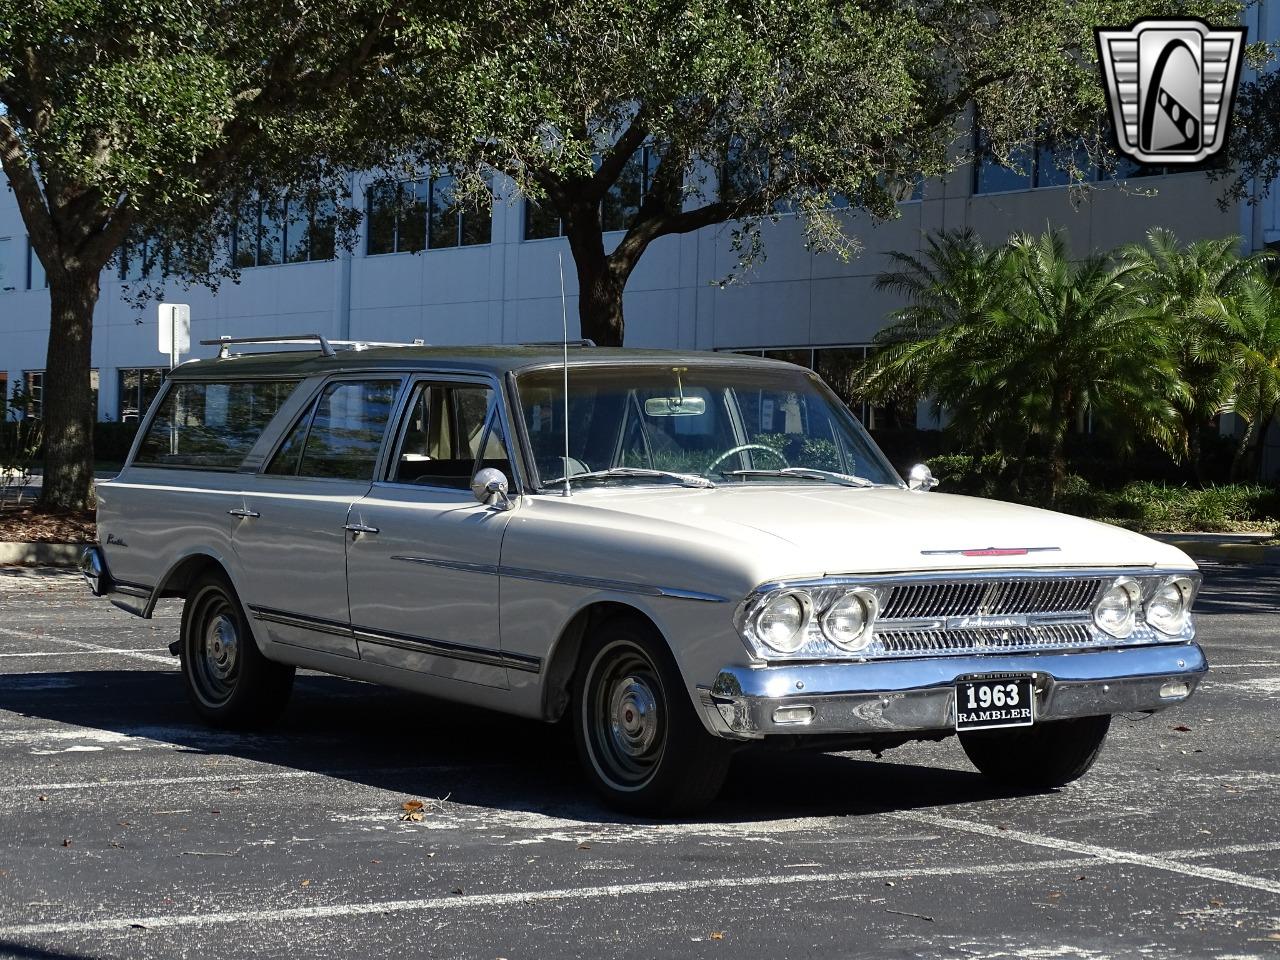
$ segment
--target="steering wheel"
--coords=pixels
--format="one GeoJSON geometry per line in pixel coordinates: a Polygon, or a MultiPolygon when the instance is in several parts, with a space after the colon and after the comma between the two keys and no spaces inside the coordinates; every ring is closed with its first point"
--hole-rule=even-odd
{"type": "Polygon", "coordinates": [[[791,466],[783,455],[773,448],[763,444],[755,443],[748,443],[731,448],[713,460],[706,469],[706,473],[710,474],[724,461],[736,454],[750,450],[757,450],[767,452],[779,460],[784,468],[791,466]]]}

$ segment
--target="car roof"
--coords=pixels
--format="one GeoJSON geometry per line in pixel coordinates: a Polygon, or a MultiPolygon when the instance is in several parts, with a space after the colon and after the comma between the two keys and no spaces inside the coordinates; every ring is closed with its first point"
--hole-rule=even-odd
{"type": "MultiPolygon", "coordinates": [[[[564,358],[564,347],[557,345],[430,346],[373,346],[362,349],[339,349],[334,356],[326,356],[318,349],[267,351],[188,361],[172,371],[171,378],[197,380],[248,377],[305,377],[319,374],[389,370],[435,370],[497,374],[560,364],[564,358]]],[[[747,355],[724,352],[585,347],[571,343],[567,354],[570,367],[615,363],[710,363],[778,367],[784,362],[747,355]]]]}

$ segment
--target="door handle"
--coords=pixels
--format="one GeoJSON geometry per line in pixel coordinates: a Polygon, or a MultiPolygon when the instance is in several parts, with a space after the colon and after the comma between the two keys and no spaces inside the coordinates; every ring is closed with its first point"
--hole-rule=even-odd
{"type": "Polygon", "coordinates": [[[346,523],[344,528],[356,535],[363,534],[379,534],[379,528],[359,523],[346,523]]]}
{"type": "Polygon", "coordinates": [[[258,518],[262,515],[257,511],[241,508],[237,508],[226,511],[229,515],[240,519],[251,518],[258,518]]]}

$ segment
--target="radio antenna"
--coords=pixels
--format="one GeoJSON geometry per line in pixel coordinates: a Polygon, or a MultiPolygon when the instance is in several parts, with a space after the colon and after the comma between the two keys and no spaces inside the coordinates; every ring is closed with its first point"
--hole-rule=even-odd
{"type": "Polygon", "coordinates": [[[567,309],[565,292],[562,251],[558,251],[560,289],[562,305],[563,357],[563,378],[564,400],[563,412],[564,424],[564,482],[562,496],[571,497],[570,480],[569,400],[568,385],[568,350],[567,309]]]}

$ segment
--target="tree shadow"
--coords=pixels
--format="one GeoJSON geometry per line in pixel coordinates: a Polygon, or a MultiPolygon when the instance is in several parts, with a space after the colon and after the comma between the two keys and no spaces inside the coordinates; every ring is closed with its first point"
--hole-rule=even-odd
{"type": "Polygon", "coordinates": [[[1194,607],[1196,614],[1280,614],[1280,568],[1220,563],[1200,563],[1204,581],[1194,607]]]}
{"type": "MultiPolygon", "coordinates": [[[[300,675],[289,707],[276,727],[248,734],[203,726],[187,704],[180,676],[174,671],[66,671],[0,676],[0,701],[6,709],[27,716],[171,744],[181,752],[234,757],[346,780],[412,797],[445,797],[466,805],[594,823],[643,823],[612,811],[595,798],[580,773],[572,741],[563,724],[554,726],[354,681],[320,675],[300,675]]],[[[959,804],[1011,795],[976,773],[871,759],[871,755],[744,751],[738,755],[722,797],[698,819],[719,822],[756,821],[822,815],[858,815],[959,804]]],[[[252,778],[252,772],[227,773],[227,782],[252,778]]]]}

